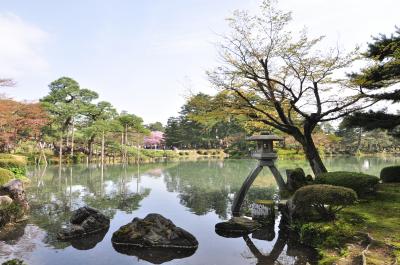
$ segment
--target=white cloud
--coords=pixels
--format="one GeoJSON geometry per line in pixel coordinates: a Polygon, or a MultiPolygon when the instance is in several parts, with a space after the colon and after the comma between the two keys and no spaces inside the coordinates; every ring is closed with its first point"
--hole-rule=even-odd
{"type": "Polygon", "coordinates": [[[36,26],[29,23],[12,13],[4,13],[0,15],[0,77],[12,78],[17,81],[26,77],[30,77],[34,75],[46,72],[49,69],[48,64],[42,53],[43,46],[47,38],[47,33],[36,26]]]}

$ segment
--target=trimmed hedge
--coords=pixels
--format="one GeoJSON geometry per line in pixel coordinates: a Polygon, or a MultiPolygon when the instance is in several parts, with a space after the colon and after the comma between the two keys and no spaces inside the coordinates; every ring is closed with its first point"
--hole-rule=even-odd
{"type": "Polygon", "coordinates": [[[390,166],[382,169],[380,173],[380,179],[385,183],[396,182],[400,183],[400,166],[390,166]]]}
{"type": "Polygon", "coordinates": [[[0,168],[0,186],[5,184],[7,183],[14,178],[14,174],[9,170],[8,169],[0,168]]]}
{"type": "Polygon", "coordinates": [[[313,211],[317,212],[321,218],[326,219],[334,219],[336,212],[337,212],[346,206],[354,204],[357,199],[357,195],[355,191],[349,188],[342,187],[330,185],[320,184],[316,184],[314,185],[309,185],[301,188],[296,191],[293,197],[293,203],[295,206],[295,210],[297,214],[303,215],[309,213],[313,211]]]}
{"type": "Polygon", "coordinates": [[[316,176],[315,183],[320,184],[326,184],[345,187],[352,189],[356,192],[358,196],[362,196],[376,191],[376,187],[380,179],[374,176],[362,173],[341,171],[337,171],[335,172],[329,172],[321,174],[316,176]]]}

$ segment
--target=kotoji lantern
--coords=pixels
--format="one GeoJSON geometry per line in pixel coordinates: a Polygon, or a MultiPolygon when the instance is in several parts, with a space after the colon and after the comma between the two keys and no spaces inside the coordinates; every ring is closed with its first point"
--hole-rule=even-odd
{"type": "Polygon", "coordinates": [[[273,146],[274,141],[281,141],[284,139],[275,135],[267,134],[269,135],[255,135],[248,138],[246,140],[256,142],[256,149],[251,154],[251,156],[259,161],[259,162],[255,169],[251,172],[242,185],[241,189],[239,191],[235,196],[232,206],[232,212],[233,216],[240,216],[240,209],[246,194],[248,190],[264,166],[267,166],[271,171],[278,185],[280,190],[286,190],[286,184],[277,168],[274,163],[277,158],[277,153],[274,151],[273,146]]]}
{"type": "Polygon", "coordinates": [[[256,143],[256,150],[252,152],[251,156],[254,158],[261,160],[275,160],[277,157],[277,155],[273,148],[273,142],[276,141],[283,141],[283,138],[273,135],[255,135],[246,139],[246,140],[251,141],[255,141],[256,143]]]}

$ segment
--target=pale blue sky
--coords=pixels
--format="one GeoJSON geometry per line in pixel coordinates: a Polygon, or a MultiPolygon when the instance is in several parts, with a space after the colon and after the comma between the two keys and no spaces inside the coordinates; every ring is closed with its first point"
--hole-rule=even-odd
{"type": "MultiPolygon", "coordinates": [[[[217,59],[214,43],[218,40],[217,32],[223,34],[227,30],[225,18],[236,9],[255,9],[260,1],[254,0],[74,0],[65,1],[43,0],[0,0],[0,77],[13,77],[18,85],[14,88],[0,89],[8,95],[20,99],[35,100],[45,95],[48,91],[47,85],[53,80],[61,76],[68,76],[74,78],[84,87],[97,91],[100,95],[100,99],[110,101],[119,111],[126,110],[143,117],[146,123],[159,120],[165,123],[168,117],[176,115],[190,89],[195,92],[214,93],[207,80],[205,71],[216,65],[217,59]]],[[[341,46],[350,49],[357,44],[363,44],[370,40],[370,36],[382,32],[393,32],[395,24],[400,25],[398,11],[400,7],[400,0],[335,0],[280,0],[280,4],[284,9],[293,11],[294,25],[299,28],[306,26],[312,35],[326,35],[330,43],[335,44],[339,42],[341,46]]]]}

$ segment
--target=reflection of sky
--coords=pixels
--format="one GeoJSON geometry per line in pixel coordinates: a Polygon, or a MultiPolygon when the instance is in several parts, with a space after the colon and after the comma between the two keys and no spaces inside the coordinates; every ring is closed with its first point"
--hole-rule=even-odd
{"type": "MultiPolygon", "coordinates": [[[[9,257],[18,256],[23,258],[31,265],[68,265],[72,264],[101,265],[116,264],[120,265],[149,264],[134,257],[127,256],[114,251],[110,240],[113,232],[130,221],[135,217],[144,217],[151,212],[159,213],[170,219],[177,225],[191,232],[199,240],[199,247],[193,256],[184,259],[171,261],[167,264],[189,264],[193,265],[214,264],[253,264],[257,262],[242,238],[235,238],[229,239],[218,236],[214,230],[214,225],[222,220],[213,210],[203,215],[196,215],[188,208],[181,204],[180,197],[181,187],[171,192],[167,190],[167,185],[189,185],[195,187],[220,189],[225,190],[230,186],[234,192],[235,183],[241,183],[255,164],[255,161],[232,161],[205,161],[192,164],[183,161],[178,168],[175,164],[162,164],[144,165],[139,169],[141,178],[137,179],[137,167],[128,167],[126,174],[117,166],[108,166],[104,174],[103,184],[101,188],[101,178],[99,169],[94,169],[90,172],[83,167],[74,167],[72,179],[68,176],[68,183],[63,175],[60,182],[53,173],[57,168],[49,167],[43,178],[44,188],[49,195],[44,197],[56,203],[64,202],[69,203],[71,199],[73,209],[83,204],[85,195],[95,198],[102,196],[115,196],[124,192],[130,194],[136,193],[137,189],[142,192],[146,189],[151,189],[151,193],[140,202],[141,207],[130,214],[123,211],[117,210],[111,222],[111,226],[103,241],[97,244],[95,248],[85,251],[77,250],[70,246],[64,249],[55,249],[42,243],[45,232],[34,225],[28,225],[25,235],[14,246],[0,241],[0,263],[9,257]],[[174,179],[170,176],[174,172],[174,179]],[[73,183],[72,187],[66,184],[73,183]]],[[[375,175],[383,166],[395,164],[400,159],[354,158],[328,158],[325,163],[330,170],[347,170],[362,171],[375,175]],[[364,166],[364,161],[368,161],[368,168],[364,166]]],[[[262,253],[268,254],[276,241],[277,237],[272,241],[263,241],[252,238],[253,242],[262,253]]],[[[279,161],[278,166],[284,174],[284,169],[300,166],[308,170],[305,161],[279,161]]],[[[258,184],[267,186],[273,183],[272,176],[268,170],[264,170],[258,184]]],[[[37,186],[37,178],[32,178],[31,188],[27,191],[29,196],[38,196],[43,193],[37,186]]],[[[294,264],[294,257],[288,257],[284,250],[278,260],[284,264],[294,264]]],[[[233,200],[233,194],[229,192],[228,196],[233,200]]],[[[278,222],[274,223],[277,231],[278,222]]]]}

